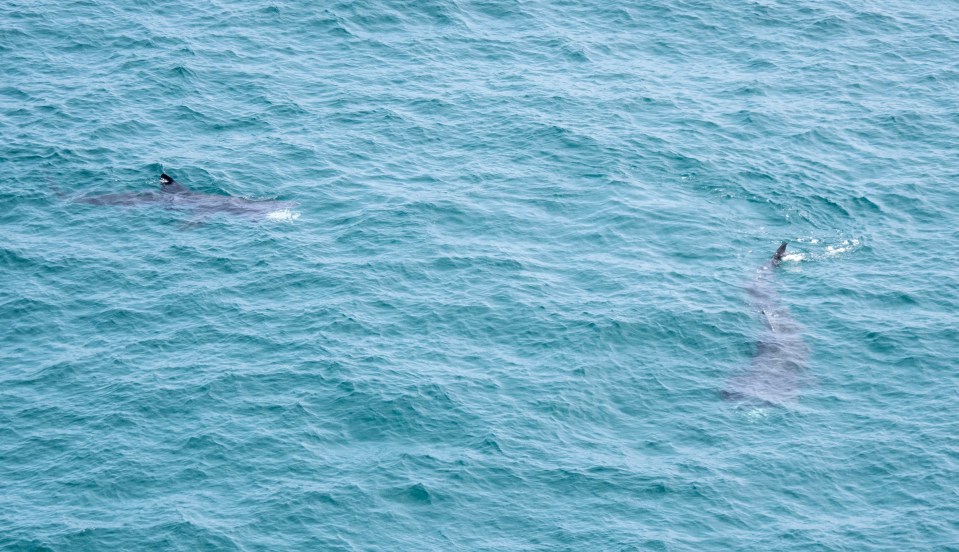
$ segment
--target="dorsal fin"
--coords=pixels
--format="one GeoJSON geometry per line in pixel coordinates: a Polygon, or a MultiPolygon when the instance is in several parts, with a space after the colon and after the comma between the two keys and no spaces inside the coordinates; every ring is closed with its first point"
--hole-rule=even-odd
{"type": "Polygon", "coordinates": [[[777,266],[781,261],[786,249],[788,242],[783,242],[774,254],[772,258],[772,262],[773,266],[777,266]]]}
{"type": "Polygon", "coordinates": [[[167,174],[162,173],[160,177],[160,181],[162,186],[162,192],[172,193],[187,192],[188,190],[186,187],[180,184],[167,174]]]}

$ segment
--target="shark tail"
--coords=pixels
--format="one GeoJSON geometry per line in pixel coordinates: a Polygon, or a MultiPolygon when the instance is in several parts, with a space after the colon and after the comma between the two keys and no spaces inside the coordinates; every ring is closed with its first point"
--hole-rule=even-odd
{"type": "Polygon", "coordinates": [[[50,190],[52,190],[57,197],[61,199],[65,199],[69,197],[52,179],[49,174],[45,174],[45,179],[50,190]]]}

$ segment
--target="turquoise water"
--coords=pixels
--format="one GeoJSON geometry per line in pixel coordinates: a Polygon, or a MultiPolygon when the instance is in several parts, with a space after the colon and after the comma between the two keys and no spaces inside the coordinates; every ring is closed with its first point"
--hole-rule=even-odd
{"type": "Polygon", "coordinates": [[[302,2],[11,1],[0,12],[0,540],[10,550],[940,550],[959,544],[959,378],[957,368],[959,289],[959,10],[954,2],[801,2],[371,1],[304,6],[302,2]],[[801,330],[803,376],[792,400],[773,404],[721,397],[753,361],[764,324],[747,290],[781,240],[791,245],[769,283],[801,330]],[[293,209],[258,217],[142,206],[98,206],[75,201],[83,196],[157,190],[162,171],[199,193],[298,201],[293,209]]]}

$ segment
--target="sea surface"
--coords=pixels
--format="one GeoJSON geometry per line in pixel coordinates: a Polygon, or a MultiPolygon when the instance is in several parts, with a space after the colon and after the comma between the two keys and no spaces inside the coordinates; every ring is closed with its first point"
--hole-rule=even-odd
{"type": "Polygon", "coordinates": [[[405,0],[308,3],[294,0],[4,0],[0,13],[0,550],[38,550],[485,550],[494,551],[959,550],[959,5],[953,0],[673,0],[405,0]],[[725,391],[762,365],[763,316],[748,294],[758,270],[784,240],[790,243],[782,264],[766,275],[778,305],[801,329],[791,361],[800,377],[781,403],[731,397],[725,391]],[[250,216],[164,204],[92,205],[89,196],[158,191],[164,171],[196,193],[297,202],[295,207],[250,216]]]}

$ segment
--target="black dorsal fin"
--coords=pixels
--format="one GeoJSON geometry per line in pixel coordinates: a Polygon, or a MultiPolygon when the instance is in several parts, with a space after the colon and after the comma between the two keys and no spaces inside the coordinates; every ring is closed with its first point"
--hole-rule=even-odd
{"type": "Polygon", "coordinates": [[[778,265],[781,261],[786,249],[788,242],[783,242],[779,247],[775,253],[772,258],[772,263],[774,266],[778,265]]]}

